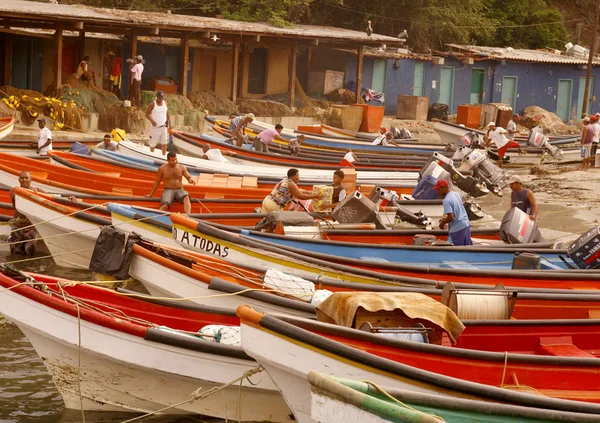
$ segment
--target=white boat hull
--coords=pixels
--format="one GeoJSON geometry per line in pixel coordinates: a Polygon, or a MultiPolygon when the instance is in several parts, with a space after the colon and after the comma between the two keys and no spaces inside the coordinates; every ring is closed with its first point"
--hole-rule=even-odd
{"type": "Polygon", "coordinates": [[[130,268],[130,275],[142,283],[147,290],[154,296],[181,298],[188,298],[184,303],[193,304],[198,304],[234,310],[242,304],[247,304],[258,310],[304,317],[313,317],[315,315],[270,304],[250,298],[234,295],[225,297],[223,292],[209,289],[208,285],[193,278],[173,271],[138,254],[134,254],[132,260],[130,268]]]}
{"type": "MultiPolygon", "coordinates": [[[[5,187],[12,188],[19,185],[18,176],[4,170],[0,169],[0,185],[5,187]]],[[[75,191],[63,189],[46,184],[35,181],[32,181],[31,186],[33,188],[38,188],[42,189],[46,192],[61,194],[74,194],[75,191]]]]}
{"type": "Polygon", "coordinates": [[[2,125],[4,126],[0,127],[0,140],[4,138],[9,135],[13,131],[14,127],[14,120],[12,123],[7,125],[2,125]]]}
{"type": "MultiPolygon", "coordinates": [[[[286,176],[290,166],[276,166],[268,167],[258,164],[250,165],[239,165],[231,163],[220,163],[188,156],[180,155],[178,160],[181,164],[194,167],[199,170],[211,173],[226,173],[230,175],[249,175],[269,179],[282,179],[286,176]]],[[[371,171],[359,171],[357,173],[357,183],[376,185],[399,183],[416,186],[418,172],[371,171]]],[[[150,152],[149,148],[132,142],[122,141],[120,145],[120,152],[133,156],[166,162],[166,157],[159,151],[150,152]]],[[[301,169],[301,177],[311,181],[331,184],[332,172],[328,170],[308,169],[301,169]]]]}
{"type": "Polygon", "coordinates": [[[326,396],[312,391],[311,396],[311,416],[314,421],[322,423],[356,422],[365,423],[389,423],[390,421],[363,410],[356,406],[329,396],[326,396]]]}
{"type": "MultiPolygon", "coordinates": [[[[240,386],[236,385],[206,399],[188,403],[189,395],[198,389],[202,392],[230,381],[257,366],[251,361],[194,351],[154,342],[146,341],[142,338],[94,324],[83,320],[79,324],[77,318],[38,303],[10,291],[5,291],[2,295],[0,310],[4,316],[16,323],[30,341],[45,364],[65,402],[66,408],[99,411],[126,411],[148,413],[182,402],[182,404],[165,411],[164,414],[196,413],[221,418],[238,419],[237,404],[240,386]]],[[[287,418],[288,410],[269,378],[255,375],[250,379],[259,385],[255,388],[242,388],[241,401],[242,421],[258,421],[271,420],[281,422],[291,421],[287,418]]]]}
{"type": "MultiPolygon", "coordinates": [[[[419,392],[439,393],[429,389],[359,367],[352,366],[346,362],[324,354],[320,354],[314,350],[275,335],[268,334],[264,331],[242,323],[242,345],[245,351],[259,362],[267,371],[273,381],[281,392],[286,402],[294,414],[298,423],[319,423],[311,416],[311,386],[307,379],[309,371],[317,371],[324,374],[344,378],[358,380],[368,380],[382,386],[392,386],[398,389],[404,389],[419,392]]],[[[343,420],[349,422],[352,420],[343,420]]]]}

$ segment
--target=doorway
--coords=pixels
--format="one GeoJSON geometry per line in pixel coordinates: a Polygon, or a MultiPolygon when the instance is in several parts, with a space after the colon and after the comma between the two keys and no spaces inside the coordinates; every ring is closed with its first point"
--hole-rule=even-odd
{"type": "MultiPolygon", "coordinates": [[[[586,77],[580,77],[578,97],[578,101],[577,114],[576,119],[582,119],[584,96],[586,77]]],[[[591,76],[590,80],[588,92],[588,101],[586,114],[592,114],[592,107],[593,103],[592,99],[594,95],[594,88],[595,78],[591,76]]]]}
{"type": "Polygon", "coordinates": [[[558,85],[557,102],[557,115],[565,122],[570,122],[570,114],[572,94],[572,79],[559,79],[558,85]]]}
{"type": "Polygon", "coordinates": [[[453,92],[455,73],[455,69],[452,67],[442,67],[441,71],[440,80],[440,96],[439,101],[440,103],[448,105],[449,109],[449,113],[452,113],[453,97],[453,92]]]}
{"type": "Polygon", "coordinates": [[[416,62],[415,65],[414,77],[413,88],[413,95],[418,96],[425,96],[425,86],[426,66],[425,62],[416,62]]]}
{"type": "Polygon", "coordinates": [[[470,96],[470,104],[482,104],[484,87],[484,75],[485,69],[472,69],[472,74],[470,96]]]}
{"type": "Polygon", "coordinates": [[[517,90],[518,78],[511,76],[504,76],[503,79],[501,97],[501,103],[509,104],[512,108],[513,112],[516,112],[516,104],[517,90]]]}

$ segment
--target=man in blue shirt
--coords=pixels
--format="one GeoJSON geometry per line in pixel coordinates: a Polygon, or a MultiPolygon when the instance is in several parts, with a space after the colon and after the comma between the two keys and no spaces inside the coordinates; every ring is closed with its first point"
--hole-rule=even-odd
{"type": "Polygon", "coordinates": [[[439,222],[439,229],[444,229],[447,223],[449,227],[448,241],[452,243],[456,246],[473,245],[471,238],[471,228],[467,213],[462,203],[462,199],[458,193],[449,190],[449,185],[447,181],[439,179],[433,188],[443,200],[443,207],[445,215],[439,222]]]}

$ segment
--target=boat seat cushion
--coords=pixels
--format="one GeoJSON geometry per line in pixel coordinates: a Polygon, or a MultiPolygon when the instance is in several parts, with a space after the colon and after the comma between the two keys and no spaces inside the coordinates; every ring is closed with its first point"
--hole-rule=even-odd
{"type": "Polygon", "coordinates": [[[541,350],[548,355],[557,356],[580,357],[595,358],[595,356],[579,349],[578,347],[574,345],[571,336],[565,336],[545,337],[541,336],[539,340],[541,350]]]}

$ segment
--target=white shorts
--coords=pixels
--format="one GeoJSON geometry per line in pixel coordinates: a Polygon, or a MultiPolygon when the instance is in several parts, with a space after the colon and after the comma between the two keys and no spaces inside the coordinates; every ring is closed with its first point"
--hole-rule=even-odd
{"type": "Polygon", "coordinates": [[[150,129],[150,138],[148,142],[150,147],[155,147],[158,145],[166,145],[168,142],[168,128],[163,126],[161,127],[156,127],[152,126],[150,129]]]}

